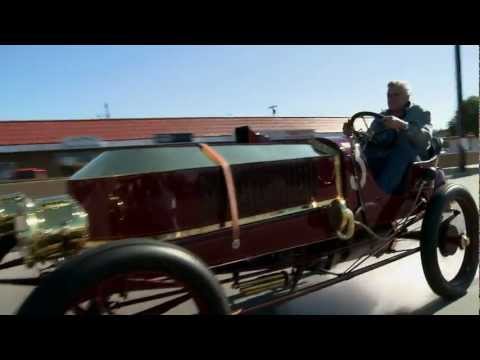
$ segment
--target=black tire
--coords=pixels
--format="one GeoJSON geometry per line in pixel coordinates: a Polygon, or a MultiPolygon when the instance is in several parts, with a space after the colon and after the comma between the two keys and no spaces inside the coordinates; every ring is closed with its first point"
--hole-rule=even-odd
{"type": "Polygon", "coordinates": [[[128,239],[114,242],[88,250],[81,254],[68,260],[45,278],[42,282],[30,295],[21,306],[17,313],[19,315],[40,316],[63,315],[69,307],[82,292],[93,287],[102,281],[118,274],[139,271],[160,271],[188,285],[192,292],[196,297],[201,299],[203,309],[202,314],[225,315],[230,313],[230,308],[222,288],[214,276],[204,263],[191,253],[180,247],[174,245],[146,239],[128,239]]]}
{"type": "Polygon", "coordinates": [[[458,185],[446,185],[439,189],[433,196],[429,202],[422,225],[421,250],[421,258],[423,270],[427,281],[432,290],[437,294],[446,299],[455,299],[465,295],[474,278],[478,268],[479,256],[479,216],[476,204],[469,192],[464,188],[458,185]],[[466,247],[463,260],[457,275],[449,281],[445,279],[439,266],[437,251],[439,244],[440,223],[442,219],[442,214],[446,205],[452,200],[456,201],[459,205],[463,213],[465,221],[467,235],[470,239],[470,245],[466,247]]]}

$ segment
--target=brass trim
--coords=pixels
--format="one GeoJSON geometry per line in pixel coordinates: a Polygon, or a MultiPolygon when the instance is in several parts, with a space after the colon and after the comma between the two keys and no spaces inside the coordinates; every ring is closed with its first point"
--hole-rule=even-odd
{"type": "Polygon", "coordinates": [[[337,193],[338,197],[343,198],[343,192],[342,188],[343,182],[342,183],[341,164],[341,155],[342,153],[338,150],[327,145],[314,139],[308,143],[313,147],[315,151],[328,154],[334,158],[334,168],[336,180],[336,185],[337,193]]]}
{"type": "MultiPolygon", "coordinates": [[[[336,198],[327,200],[319,202],[314,201],[309,204],[288,208],[279,210],[272,212],[252,216],[239,219],[239,224],[240,226],[259,222],[267,220],[271,220],[283,216],[305,212],[317,208],[325,207],[335,200],[336,198]]],[[[228,221],[223,224],[217,224],[176,232],[154,236],[154,239],[166,241],[202,234],[218,230],[227,229],[231,227],[233,222],[228,221]]]]}
{"type": "Polygon", "coordinates": [[[102,240],[94,241],[91,240],[86,242],[85,243],[83,246],[84,249],[94,248],[100,246],[100,245],[104,245],[110,243],[111,241],[102,240]]]}
{"type": "Polygon", "coordinates": [[[341,165],[340,155],[336,155],[334,158],[334,163],[336,182],[337,194],[339,198],[344,198],[343,194],[342,185],[341,165]]]}
{"type": "MultiPolygon", "coordinates": [[[[319,202],[313,201],[311,203],[294,207],[282,209],[275,211],[243,218],[239,219],[239,224],[240,226],[259,222],[267,220],[271,220],[283,216],[302,213],[313,209],[322,208],[327,206],[337,199],[337,197],[319,202]]],[[[174,232],[153,236],[151,238],[162,241],[170,241],[203,234],[210,232],[227,229],[231,228],[232,224],[230,220],[222,224],[216,224],[185,230],[174,232]]],[[[96,246],[110,242],[105,240],[97,241],[91,240],[85,243],[86,248],[96,247],[96,246]]]]}

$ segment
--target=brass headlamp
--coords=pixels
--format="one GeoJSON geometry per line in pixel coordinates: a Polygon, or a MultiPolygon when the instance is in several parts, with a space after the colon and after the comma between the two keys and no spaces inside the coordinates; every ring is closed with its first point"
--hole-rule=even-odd
{"type": "Polygon", "coordinates": [[[32,200],[20,193],[0,197],[0,242],[2,235],[14,234],[27,266],[32,266],[36,263],[68,255],[81,249],[88,238],[88,215],[78,203],[68,195],[49,197],[32,200]]]}

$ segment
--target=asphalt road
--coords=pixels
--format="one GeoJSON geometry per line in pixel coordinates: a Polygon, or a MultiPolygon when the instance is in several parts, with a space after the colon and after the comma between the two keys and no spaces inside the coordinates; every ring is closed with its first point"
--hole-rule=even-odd
{"type": "MultiPolygon", "coordinates": [[[[478,274],[467,295],[453,302],[447,302],[441,299],[431,291],[424,277],[418,253],[380,268],[350,280],[280,305],[271,307],[257,312],[257,314],[290,314],[329,315],[340,314],[355,315],[378,314],[398,314],[479,315],[479,283],[478,274]]],[[[14,314],[17,308],[30,292],[29,288],[21,286],[5,285],[0,285],[0,314],[14,314]]],[[[479,184],[478,167],[470,170],[467,176],[451,174],[449,182],[465,185],[474,196],[478,204],[479,184]]],[[[3,277],[23,277],[31,275],[32,271],[22,268],[1,271],[3,277]]]]}

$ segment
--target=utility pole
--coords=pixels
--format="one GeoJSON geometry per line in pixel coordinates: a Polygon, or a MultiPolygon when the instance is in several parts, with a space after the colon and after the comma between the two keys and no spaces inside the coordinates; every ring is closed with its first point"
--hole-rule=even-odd
{"type": "Polygon", "coordinates": [[[463,96],[462,93],[462,83],[461,62],[460,45],[455,45],[455,53],[456,73],[457,93],[458,113],[456,125],[457,130],[457,134],[460,139],[458,143],[459,157],[459,168],[462,172],[466,172],[466,151],[465,147],[466,143],[464,128],[464,117],[462,105],[463,96]]]}
{"type": "Polygon", "coordinates": [[[110,114],[109,107],[108,103],[104,103],[105,113],[105,118],[109,119],[110,118],[110,114]]]}

